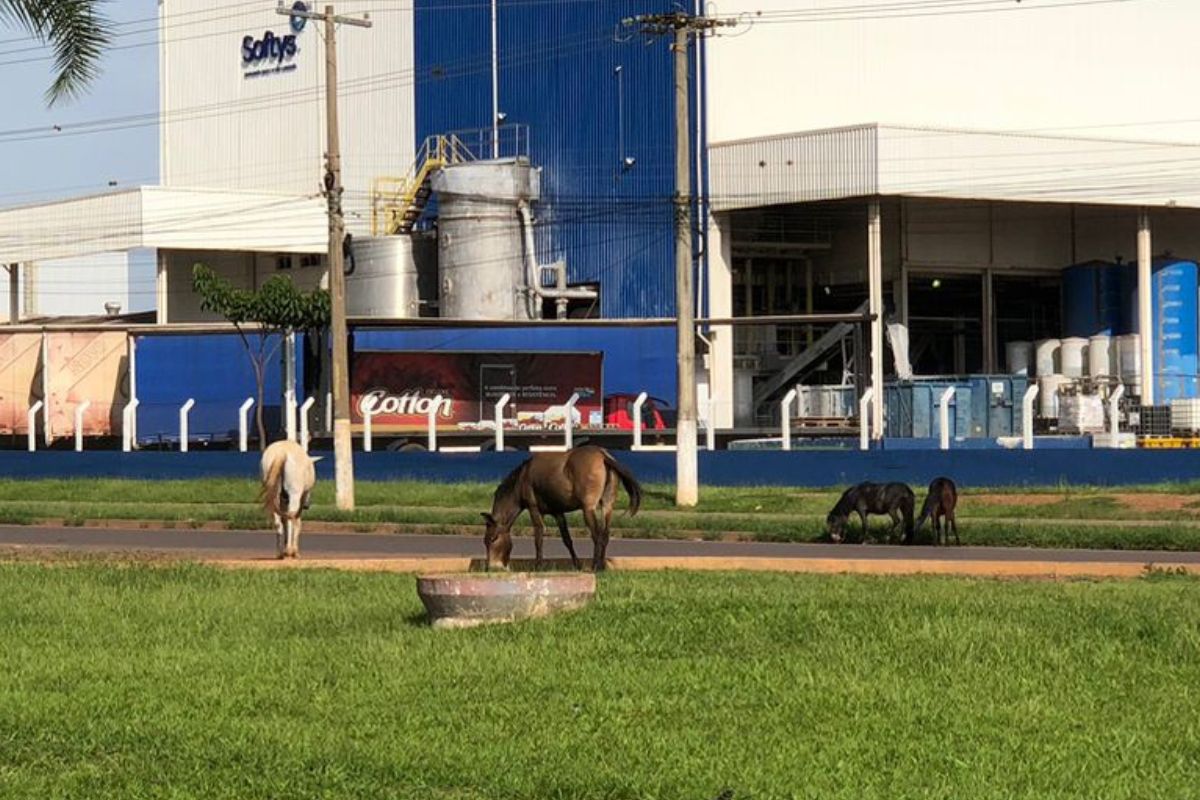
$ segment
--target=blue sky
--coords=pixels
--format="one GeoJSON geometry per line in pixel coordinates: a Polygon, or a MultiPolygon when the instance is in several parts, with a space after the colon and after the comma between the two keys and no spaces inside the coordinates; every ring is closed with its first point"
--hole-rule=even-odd
{"type": "Polygon", "coordinates": [[[157,126],[145,123],[123,130],[72,136],[55,136],[52,126],[132,114],[152,114],[158,111],[158,57],[154,27],[158,10],[156,0],[109,0],[105,11],[116,23],[125,23],[102,63],[103,72],[81,99],[62,101],[51,109],[46,106],[44,93],[51,81],[51,63],[46,57],[49,51],[38,47],[36,40],[21,38],[22,32],[0,25],[0,80],[3,111],[0,115],[0,131],[7,133],[16,129],[37,128],[32,141],[13,141],[7,136],[0,137],[0,207],[49,198],[106,191],[113,179],[122,187],[158,181],[159,147],[157,126]]]}

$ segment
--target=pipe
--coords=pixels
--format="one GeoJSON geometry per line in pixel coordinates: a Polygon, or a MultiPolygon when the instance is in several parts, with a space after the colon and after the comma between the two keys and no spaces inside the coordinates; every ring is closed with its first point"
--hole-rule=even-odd
{"type": "Polygon", "coordinates": [[[308,417],[309,412],[315,401],[315,397],[309,396],[299,408],[300,444],[307,453],[310,443],[310,435],[308,417]]]}
{"type": "Polygon", "coordinates": [[[868,413],[874,398],[875,390],[873,386],[865,391],[859,402],[860,440],[860,450],[868,450],[870,445],[869,441],[870,435],[871,420],[868,413]]]}
{"type": "Polygon", "coordinates": [[[91,404],[91,400],[84,400],[77,405],[74,414],[75,444],[75,448],[76,452],[83,452],[83,415],[91,404]]]}
{"type": "Polygon", "coordinates": [[[1035,383],[1028,387],[1023,399],[1022,432],[1023,448],[1028,450],[1033,448],[1033,404],[1039,393],[1039,386],[1035,383]]]}
{"type": "Polygon", "coordinates": [[[36,452],[36,421],[37,413],[43,408],[44,404],[42,400],[38,400],[29,408],[27,416],[27,444],[29,452],[36,452]]]}
{"type": "MultiPolygon", "coordinates": [[[[516,204],[521,219],[526,252],[527,282],[527,289],[540,299],[558,299],[567,300],[571,299],[594,300],[598,298],[598,292],[588,289],[572,289],[560,288],[548,289],[541,286],[540,273],[541,266],[537,262],[534,239],[532,216],[528,201],[522,199],[516,204]]],[[[566,265],[562,262],[556,262],[552,267],[561,276],[559,281],[564,287],[566,280],[566,265]]]]}
{"type": "Polygon", "coordinates": [[[1110,434],[1112,439],[1111,446],[1117,447],[1117,439],[1119,432],[1119,402],[1123,395],[1125,388],[1123,384],[1118,386],[1109,399],[1110,434]]]}
{"type": "Polygon", "coordinates": [[[495,403],[494,419],[495,425],[495,452],[503,452],[504,448],[504,423],[503,410],[509,402],[511,398],[510,394],[506,393],[495,403]]]}
{"type": "Polygon", "coordinates": [[[642,408],[648,397],[647,393],[643,391],[637,397],[633,405],[633,444],[632,449],[637,450],[642,448],[642,430],[643,426],[642,413],[642,408]]]}
{"type": "Polygon", "coordinates": [[[576,404],[580,398],[577,393],[573,393],[570,398],[564,406],[564,444],[567,451],[571,450],[573,446],[573,414],[576,404]]]}
{"type": "Polygon", "coordinates": [[[180,452],[184,453],[188,452],[188,415],[191,409],[195,404],[194,398],[189,398],[181,407],[179,411],[180,447],[180,452]]]}
{"type": "Polygon", "coordinates": [[[790,413],[792,404],[798,394],[797,390],[794,386],[783,398],[780,405],[781,421],[781,443],[782,449],[786,451],[791,450],[791,426],[790,413]]]}
{"type": "Polygon", "coordinates": [[[246,452],[248,448],[248,411],[253,405],[255,401],[253,397],[248,397],[239,408],[239,448],[240,452],[246,452]]]}
{"type": "Polygon", "coordinates": [[[949,386],[943,393],[939,399],[940,444],[940,449],[945,450],[949,450],[950,442],[949,403],[955,393],[955,387],[949,386]]]}
{"type": "Polygon", "coordinates": [[[437,438],[436,417],[443,399],[442,395],[438,393],[430,405],[427,416],[427,426],[428,430],[427,441],[427,448],[429,452],[437,452],[437,438]]]}
{"type": "Polygon", "coordinates": [[[363,424],[363,452],[372,452],[373,448],[373,425],[372,420],[374,413],[374,407],[362,408],[363,424]]]}

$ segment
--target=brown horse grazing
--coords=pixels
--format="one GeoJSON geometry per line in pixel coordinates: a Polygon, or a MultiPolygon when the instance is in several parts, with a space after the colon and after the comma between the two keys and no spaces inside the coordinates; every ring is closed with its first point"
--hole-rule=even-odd
{"type": "Polygon", "coordinates": [[[947,477],[937,477],[929,484],[929,492],[916,525],[918,532],[927,518],[932,518],[935,535],[934,540],[935,545],[941,544],[943,539],[949,545],[949,532],[953,530],[956,544],[961,545],[958,534],[955,515],[958,494],[955,483],[947,477]]]}
{"type": "Polygon", "coordinates": [[[484,540],[488,569],[507,569],[512,549],[511,527],[522,511],[528,510],[533,525],[537,568],[543,567],[544,514],[555,518],[563,541],[577,570],[580,566],[566,522],[565,513],[581,509],[594,544],[593,569],[598,572],[604,569],[611,517],[619,481],[631,499],[628,514],[635,515],[640,505],[642,489],[634,476],[604,449],[596,446],[581,446],[566,452],[537,453],[525,461],[502,480],[494,494],[492,512],[481,514],[487,524],[484,540]]]}

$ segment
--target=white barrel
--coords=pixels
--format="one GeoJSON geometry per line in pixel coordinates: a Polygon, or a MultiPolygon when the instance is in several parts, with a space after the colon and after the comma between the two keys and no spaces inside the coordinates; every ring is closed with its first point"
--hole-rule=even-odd
{"type": "Polygon", "coordinates": [[[1058,374],[1059,354],[1061,343],[1059,339],[1046,339],[1035,342],[1036,376],[1046,376],[1058,374]]]}
{"type": "Polygon", "coordinates": [[[1061,373],[1068,377],[1078,378],[1084,375],[1084,370],[1088,340],[1081,337],[1069,337],[1061,340],[1060,353],[1061,373]]]}
{"type": "Polygon", "coordinates": [[[1050,374],[1038,377],[1039,393],[1038,392],[1039,413],[1040,417],[1057,419],[1059,414],[1059,386],[1069,383],[1070,379],[1060,374],[1050,374]]]}
{"type": "Polygon", "coordinates": [[[1140,337],[1138,333],[1121,335],[1117,337],[1118,362],[1119,366],[1119,375],[1122,381],[1128,383],[1135,383],[1139,381],[1141,376],[1141,366],[1140,337]]]}
{"type": "Polygon", "coordinates": [[[1114,370],[1115,362],[1111,336],[1104,334],[1091,336],[1088,341],[1087,357],[1088,363],[1088,374],[1093,377],[1107,377],[1117,374],[1114,370]]]}
{"type": "Polygon", "coordinates": [[[1030,368],[1034,358],[1034,348],[1032,343],[1027,341],[1009,341],[1005,348],[1007,365],[1009,374],[1025,376],[1030,375],[1030,368]]]}

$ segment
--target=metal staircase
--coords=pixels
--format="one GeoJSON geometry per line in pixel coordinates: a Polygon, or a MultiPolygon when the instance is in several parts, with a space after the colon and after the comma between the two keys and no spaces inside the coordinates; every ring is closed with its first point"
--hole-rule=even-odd
{"type": "MultiPolygon", "coordinates": [[[[774,399],[776,395],[799,378],[803,372],[823,358],[827,352],[840,345],[843,339],[853,333],[855,324],[843,322],[832,327],[809,347],[786,364],[781,371],[755,388],[753,402],[755,409],[774,399]]],[[[869,304],[865,302],[855,310],[855,314],[866,314],[869,304]]]]}
{"type": "Polygon", "coordinates": [[[447,166],[476,160],[475,154],[454,134],[427,136],[407,177],[376,177],[372,182],[371,201],[371,230],[373,236],[410,233],[424,212],[432,191],[431,181],[435,172],[447,166]]]}

